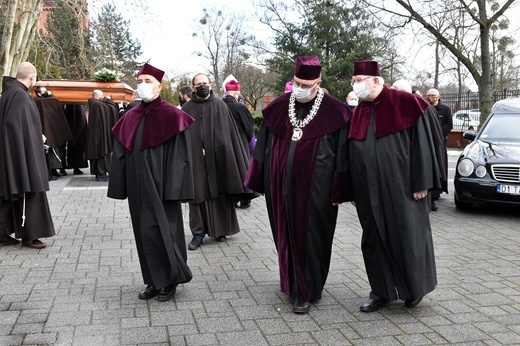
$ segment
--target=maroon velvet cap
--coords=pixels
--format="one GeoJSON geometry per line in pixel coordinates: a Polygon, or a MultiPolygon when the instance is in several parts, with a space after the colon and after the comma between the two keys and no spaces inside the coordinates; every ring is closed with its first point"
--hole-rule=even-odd
{"type": "Polygon", "coordinates": [[[299,78],[305,80],[314,80],[319,78],[321,71],[322,67],[318,57],[316,56],[305,56],[303,57],[298,57],[296,61],[296,65],[294,75],[299,78]]]}
{"type": "Polygon", "coordinates": [[[359,75],[374,76],[381,76],[380,68],[377,62],[375,61],[365,60],[363,61],[355,61],[354,63],[354,67],[353,76],[359,75]]]}
{"type": "Polygon", "coordinates": [[[241,86],[239,82],[235,80],[230,80],[229,82],[225,84],[225,90],[228,91],[239,91],[241,90],[241,86]]]}
{"type": "Polygon", "coordinates": [[[161,70],[152,66],[147,63],[145,63],[141,68],[136,76],[140,76],[142,74],[146,74],[150,75],[154,77],[161,83],[164,73],[165,72],[161,70]]]}

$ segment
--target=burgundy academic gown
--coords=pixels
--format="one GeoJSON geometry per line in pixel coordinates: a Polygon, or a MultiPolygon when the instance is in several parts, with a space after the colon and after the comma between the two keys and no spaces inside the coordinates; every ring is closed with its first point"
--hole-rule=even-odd
{"type": "Polygon", "coordinates": [[[391,301],[398,299],[418,299],[434,289],[437,282],[434,252],[427,199],[414,200],[412,193],[440,187],[437,166],[428,118],[434,110],[427,102],[410,93],[394,90],[385,86],[379,96],[373,102],[363,101],[355,108],[351,121],[349,137],[349,166],[353,197],[363,232],[361,245],[367,273],[372,290],[370,294],[371,298],[381,297],[391,301]]]}
{"type": "MultiPolygon", "coordinates": [[[[301,303],[310,300],[320,299],[329,269],[338,208],[331,203],[346,201],[347,188],[345,174],[347,129],[346,125],[351,113],[350,109],[339,101],[326,94],[315,117],[303,130],[303,137],[298,141],[291,141],[292,129],[288,115],[290,93],[286,93],[275,99],[263,112],[264,120],[259,133],[253,159],[249,167],[248,174],[245,184],[254,191],[265,193],[266,203],[272,231],[278,255],[281,291],[301,303]]],[[[309,112],[314,101],[304,104],[296,103],[297,118],[303,119],[309,112]]]]}
{"type": "Polygon", "coordinates": [[[176,285],[190,281],[193,275],[187,264],[187,258],[181,206],[181,202],[194,198],[190,133],[188,127],[194,121],[191,117],[159,98],[148,104],[143,103],[131,109],[118,121],[113,130],[115,138],[113,149],[110,177],[108,188],[108,197],[118,199],[128,199],[134,233],[144,284],[152,284],[158,289],[172,284],[176,285]]]}
{"type": "Polygon", "coordinates": [[[9,213],[1,213],[7,218],[0,220],[0,227],[5,227],[8,234],[15,232],[16,238],[33,239],[53,236],[55,232],[46,194],[49,189],[47,166],[45,160],[42,137],[42,129],[38,110],[25,85],[11,77],[3,77],[3,91],[0,100],[0,200],[3,208],[9,209],[9,213]],[[24,203],[26,218],[22,227],[22,218],[24,203]]]}

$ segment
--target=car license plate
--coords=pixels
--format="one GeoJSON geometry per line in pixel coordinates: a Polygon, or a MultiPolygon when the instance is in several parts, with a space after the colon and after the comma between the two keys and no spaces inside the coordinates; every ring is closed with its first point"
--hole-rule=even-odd
{"type": "Polygon", "coordinates": [[[508,185],[498,184],[496,188],[497,193],[513,194],[518,195],[516,194],[520,194],[520,186],[512,185],[508,185]]]}

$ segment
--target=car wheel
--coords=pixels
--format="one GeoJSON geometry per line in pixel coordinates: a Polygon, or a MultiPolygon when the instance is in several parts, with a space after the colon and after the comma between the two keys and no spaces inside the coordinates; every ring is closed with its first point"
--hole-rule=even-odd
{"type": "Polygon", "coordinates": [[[463,202],[458,199],[457,194],[456,192],[454,195],[454,201],[457,208],[463,210],[467,210],[472,208],[473,207],[473,203],[469,202],[463,202]]]}

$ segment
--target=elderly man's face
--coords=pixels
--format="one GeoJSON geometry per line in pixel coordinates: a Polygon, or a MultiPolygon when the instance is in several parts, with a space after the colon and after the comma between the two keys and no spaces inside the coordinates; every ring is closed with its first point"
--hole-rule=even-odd
{"type": "Polygon", "coordinates": [[[352,77],[351,84],[355,93],[359,98],[360,101],[370,101],[374,99],[378,95],[380,90],[375,88],[377,83],[376,84],[377,78],[372,76],[360,75],[356,75],[352,77]]]}
{"type": "Polygon", "coordinates": [[[437,103],[439,99],[439,95],[434,93],[428,93],[427,96],[427,100],[433,105],[437,103]]]}
{"type": "Polygon", "coordinates": [[[293,90],[292,92],[296,99],[300,102],[306,103],[314,99],[321,84],[321,77],[313,80],[307,80],[301,79],[295,76],[294,75],[293,82],[293,90]]]}

